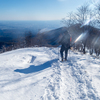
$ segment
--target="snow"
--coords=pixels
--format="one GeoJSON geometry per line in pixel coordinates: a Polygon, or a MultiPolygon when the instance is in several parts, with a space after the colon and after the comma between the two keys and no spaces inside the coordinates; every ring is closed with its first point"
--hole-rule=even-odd
{"type": "Polygon", "coordinates": [[[63,63],[58,60],[58,57],[60,60],[60,55],[58,52],[59,48],[38,47],[37,47],[32,47],[34,48],[27,48],[15,50],[8,52],[0,54],[0,100],[100,100],[100,59],[98,59],[92,56],[88,55],[89,54],[84,55],[80,53],[69,50],[68,57],[68,61],[63,62],[63,63]]]}

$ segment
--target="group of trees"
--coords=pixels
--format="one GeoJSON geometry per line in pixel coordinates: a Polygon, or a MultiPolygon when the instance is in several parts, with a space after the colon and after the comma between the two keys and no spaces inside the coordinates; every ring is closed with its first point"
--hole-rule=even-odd
{"type": "Polygon", "coordinates": [[[0,53],[7,52],[5,51],[10,51],[16,49],[28,47],[31,47],[32,45],[32,43],[34,36],[32,33],[33,32],[29,32],[25,33],[25,35],[21,37],[20,37],[15,41],[13,40],[9,42],[9,41],[4,42],[6,41],[2,42],[0,42],[1,43],[0,47],[1,45],[0,53]]]}
{"type": "Polygon", "coordinates": [[[96,0],[93,3],[92,1],[89,5],[88,3],[84,4],[81,6],[77,8],[76,12],[69,12],[66,17],[67,18],[63,18],[62,21],[68,28],[69,32],[72,36],[73,41],[75,41],[76,38],[81,34],[87,32],[87,35],[83,40],[79,41],[75,44],[75,48],[81,50],[85,55],[86,51],[86,47],[87,48],[90,50],[90,54],[94,54],[93,53],[94,50],[97,56],[98,55],[100,54],[100,44],[99,46],[100,38],[100,30],[99,32],[100,28],[100,4],[99,0],[97,3],[96,0]],[[73,29],[73,28],[71,27],[76,25],[77,27],[73,29]],[[78,32],[77,30],[78,28],[78,32]]]}
{"type": "Polygon", "coordinates": [[[0,46],[0,53],[2,53],[8,51],[15,50],[16,49],[29,47],[33,47],[36,46],[34,47],[39,46],[52,46],[49,44],[48,43],[46,39],[44,34],[40,34],[40,33],[35,34],[30,31],[26,33],[25,32],[24,36],[20,37],[15,41],[9,42],[10,41],[6,42],[1,42],[3,43],[0,42],[1,43],[0,46]]]}

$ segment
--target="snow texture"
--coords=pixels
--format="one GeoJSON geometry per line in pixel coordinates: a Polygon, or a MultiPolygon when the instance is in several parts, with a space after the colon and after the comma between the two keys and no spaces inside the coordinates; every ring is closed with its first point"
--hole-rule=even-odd
{"type": "Polygon", "coordinates": [[[68,61],[62,62],[59,61],[58,58],[60,59],[59,48],[36,47],[35,47],[31,48],[27,48],[15,50],[1,54],[0,55],[0,100],[100,100],[100,59],[98,59],[92,56],[88,55],[84,55],[76,52],[76,53],[69,50],[68,55],[68,61]]]}

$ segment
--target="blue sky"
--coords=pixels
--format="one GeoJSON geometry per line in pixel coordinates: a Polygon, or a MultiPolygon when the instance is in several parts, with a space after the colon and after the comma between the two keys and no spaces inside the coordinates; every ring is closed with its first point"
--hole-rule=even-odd
{"type": "Polygon", "coordinates": [[[65,17],[68,12],[74,11],[80,6],[90,0],[0,0],[0,20],[60,20],[65,17]]]}

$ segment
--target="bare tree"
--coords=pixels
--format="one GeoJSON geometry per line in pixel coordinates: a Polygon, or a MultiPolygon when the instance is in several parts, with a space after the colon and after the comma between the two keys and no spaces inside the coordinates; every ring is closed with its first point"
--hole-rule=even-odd
{"type": "Polygon", "coordinates": [[[67,18],[63,18],[62,20],[62,23],[66,25],[66,27],[70,27],[72,25],[76,23],[75,16],[73,12],[69,12],[66,17],[67,18]]]}
{"type": "Polygon", "coordinates": [[[96,6],[96,11],[95,9],[96,13],[96,17],[98,26],[100,27],[100,1],[96,6]]]}
{"type": "Polygon", "coordinates": [[[25,41],[26,47],[28,47],[32,46],[32,38],[33,36],[31,32],[27,32],[29,33],[25,33],[25,41]]]}
{"type": "MultiPolygon", "coordinates": [[[[87,27],[85,27],[85,24],[88,19],[89,19],[90,13],[89,5],[87,4],[85,4],[79,7],[78,8],[76,13],[76,17],[77,23],[81,24],[81,25],[83,29],[83,34],[86,30],[87,32],[87,27]]],[[[83,53],[85,54],[86,53],[85,50],[87,39],[86,37],[82,42],[83,46],[83,53]]]]}
{"type": "Polygon", "coordinates": [[[89,11],[90,13],[89,5],[87,4],[85,4],[77,8],[76,17],[77,23],[80,23],[81,25],[85,23],[84,22],[89,18],[89,11]]]}

